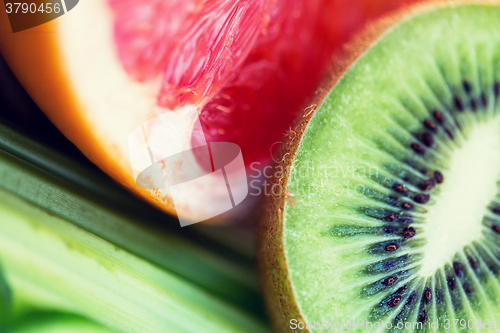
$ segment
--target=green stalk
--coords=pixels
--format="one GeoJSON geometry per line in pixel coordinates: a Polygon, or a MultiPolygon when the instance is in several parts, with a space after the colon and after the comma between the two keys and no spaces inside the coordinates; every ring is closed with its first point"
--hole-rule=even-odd
{"type": "Polygon", "coordinates": [[[59,313],[30,313],[10,325],[3,330],[0,329],[0,332],[9,333],[113,333],[117,332],[89,320],[85,318],[69,314],[59,313]]]}
{"type": "Polygon", "coordinates": [[[6,279],[14,296],[14,309],[27,301],[39,308],[70,312],[90,318],[111,328],[126,332],[267,332],[268,328],[250,316],[175,275],[139,258],[59,217],[49,213],[4,190],[0,190],[0,258],[6,279]]]}
{"type": "Polygon", "coordinates": [[[227,254],[191,241],[210,242],[179,228],[176,221],[146,205],[122,189],[100,171],[80,164],[53,151],[0,124],[0,278],[0,323],[9,312],[19,315],[34,308],[75,313],[122,332],[266,332],[270,329],[262,320],[262,310],[255,272],[246,258],[233,253],[227,254]]]}
{"type": "MultiPolygon", "coordinates": [[[[234,257],[229,258],[219,252],[214,252],[211,248],[193,243],[191,235],[187,237],[181,236],[177,221],[165,214],[158,212],[129,194],[98,170],[84,166],[35,142],[5,126],[0,124],[0,187],[12,194],[19,196],[34,205],[106,240],[175,274],[207,290],[217,296],[227,300],[261,315],[261,299],[258,291],[256,273],[246,258],[234,257]]],[[[184,234],[190,232],[184,228],[184,234]]]]}

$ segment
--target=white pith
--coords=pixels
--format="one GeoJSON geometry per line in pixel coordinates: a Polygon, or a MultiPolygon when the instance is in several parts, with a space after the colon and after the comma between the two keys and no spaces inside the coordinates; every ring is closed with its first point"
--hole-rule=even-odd
{"type": "Polygon", "coordinates": [[[456,149],[452,154],[449,170],[444,172],[444,182],[438,185],[440,194],[430,196],[436,201],[433,205],[429,205],[428,211],[425,215],[425,237],[427,241],[423,248],[424,257],[421,263],[420,275],[427,277],[435,274],[436,270],[443,267],[445,263],[450,263],[456,253],[461,251],[465,246],[475,240],[480,240],[483,227],[482,221],[488,210],[488,206],[497,193],[497,183],[500,178],[500,116],[487,122],[473,125],[467,139],[463,143],[462,147],[456,149]]]}
{"type": "Polygon", "coordinates": [[[105,0],[87,0],[81,2],[72,11],[58,19],[58,33],[62,55],[62,63],[79,101],[85,108],[81,113],[84,119],[90,121],[99,136],[106,139],[103,143],[109,142],[115,145],[115,153],[127,158],[127,138],[131,131],[137,126],[163,111],[155,110],[156,104],[156,96],[159,90],[159,79],[155,82],[135,82],[124,70],[118,57],[113,34],[113,15],[105,0]]]}
{"type": "MultiPolygon", "coordinates": [[[[81,107],[80,114],[92,132],[102,145],[104,150],[124,169],[129,171],[131,179],[135,179],[142,170],[135,169],[133,161],[145,157],[144,164],[150,163],[149,155],[144,151],[137,151],[138,157],[130,156],[139,145],[130,145],[130,135],[138,128],[159,116],[172,111],[158,106],[156,102],[161,82],[161,72],[156,80],[145,82],[136,82],[125,71],[118,56],[113,33],[113,15],[105,0],[85,0],[65,15],[58,19],[58,34],[61,57],[61,66],[81,107]]],[[[219,201],[226,201],[227,187],[218,174],[210,174],[192,187],[185,187],[180,195],[183,199],[175,201],[175,208],[179,216],[195,221],[204,220],[206,216],[217,215],[219,201]],[[210,195],[211,201],[207,202],[206,194],[210,195]]],[[[147,135],[151,144],[156,138],[163,139],[169,137],[153,147],[153,154],[167,151],[172,154],[192,148],[191,135],[195,121],[190,115],[185,121],[170,126],[171,130],[167,134],[163,129],[156,131],[154,127],[146,126],[147,135]]],[[[151,190],[152,194],[169,205],[172,201],[172,191],[168,188],[151,190]]],[[[199,106],[189,105],[174,111],[176,115],[191,114],[193,110],[198,111],[199,106]]],[[[179,172],[175,165],[182,165],[183,161],[180,161],[164,172],[172,174],[179,172]]],[[[190,155],[191,160],[196,158],[190,155]]]]}

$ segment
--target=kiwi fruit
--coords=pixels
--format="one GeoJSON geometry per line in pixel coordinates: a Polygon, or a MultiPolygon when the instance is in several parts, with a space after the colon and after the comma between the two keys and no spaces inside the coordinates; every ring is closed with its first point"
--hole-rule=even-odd
{"type": "Polygon", "coordinates": [[[317,96],[317,103],[306,109],[293,129],[287,134],[284,147],[265,206],[262,228],[261,262],[268,305],[279,331],[324,332],[346,329],[358,332],[385,331],[423,332],[498,331],[500,317],[500,28],[500,7],[495,3],[453,3],[435,2],[411,8],[376,23],[347,49],[347,61],[341,62],[317,96]]]}

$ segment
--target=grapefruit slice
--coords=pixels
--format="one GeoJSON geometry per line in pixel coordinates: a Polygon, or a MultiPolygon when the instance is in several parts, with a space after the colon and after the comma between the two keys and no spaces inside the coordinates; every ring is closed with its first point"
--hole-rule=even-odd
{"type": "MultiPolygon", "coordinates": [[[[271,161],[270,147],[281,139],[298,112],[315,90],[335,54],[350,35],[362,28],[367,22],[404,3],[396,0],[385,1],[269,0],[147,0],[85,0],[59,18],[28,30],[12,33],[6,12],[0,10],[0,52],[26,90],[54,124],[92,161],[123,185],[160,208],[178,215],[184,224],[201,221],[217,215],[239,204],[242,193],[247,195],[245,169],[260,170],[271,161]],[[240,151],[235,153],[241,166],[233,165],[232,170],[217,169],[211,147],[223,142],[236,144],[240,151]],[[172,187],[172,179],[176,179],[182,186],[172,187]]],[[[251,202],[256,193],[250,193],[245,201],[251,202]]],[[[216,156],[224,156],[225,148],[216,156]]]]}

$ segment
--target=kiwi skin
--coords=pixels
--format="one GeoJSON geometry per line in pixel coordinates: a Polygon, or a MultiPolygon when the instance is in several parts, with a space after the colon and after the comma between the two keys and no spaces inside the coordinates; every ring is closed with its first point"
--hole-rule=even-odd
{"type": "Polygon", "coordinates": [[[281,174],[277,173],[271,180],[270,185],[282,190],[276,195],[271,191],[270,195],[262,197],[259,232],[259,267],[261,274],[261,286],[264,292],[267,309],[275,327],[278,332],[311,332],[307,329],[290,329],[290,320],[294,319],[298,322],[306,322],[297,304],[288,271],[288,264],[285,253],[283,234],[284,221],[283,217],[285,204],[287,200],[293,204],[293,199],[286,190],[291,169],[304,131],[317,108],[342,76],[360,56],[364,54],[374,43],[392,27],[406,19],[429,10],[460,4],[483,4],[500,5],[500,0],[484,0],[480,1],[462,0],[430,0],[407,6],[388,14],[388,15],[368,24],[364,31],[358,34],[345,46],[344,50],[335,60],[319,87],[298,116],[289,131],[285,134],[281,151],[276,159],[275,170],[284,170],[288,172],[281,174]]]}

